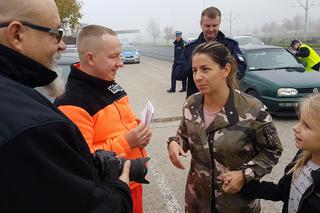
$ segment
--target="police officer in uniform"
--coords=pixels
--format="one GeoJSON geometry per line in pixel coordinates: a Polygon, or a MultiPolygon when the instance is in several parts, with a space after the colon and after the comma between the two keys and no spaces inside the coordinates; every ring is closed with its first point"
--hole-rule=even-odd
{"type": "MultiPolygon", "coordinates": [[[[177,62],[186,44],[186,41],[183,40],[181,31],[176,31],[175,34],[176,38],[174,42],[173,41],[174,47],[174,63],[172,67],[171,82],[171,88],[166,92],[173,93],[174,93],[176,88],[176,80],[174,72],[175,68],[176,68],[177,62]]],[[[182,80],[182,89],[178,92],[185,92],[186,90],[186,78],[185,78],[183,79],[182,80]]]]}
{"type": "Polygon", "coordinates": [[[187,87],[187,97],[197,92],[198,92],[193,79],[191,63],[191,57],[193,49],[200,44],[204,42],[217,41],[225,45],[229,50],[236,61],[238,66],[237,74],[237,78],[240,79],[244,76],[246,68],[246,63],[237,42],[227,37],[219,30],[221,21],[221,13],[219,9],[215,7],[209,7],[204,10],[201,15],[201,20],[200,24],[201,26],[202,32],[197,39],[187,44],[177,63],[174,73],[177,80],[188,78],[187,87]]]}
{"type": "Polygon", "coordinates": [[[292,40],[290,46],[294,51],[293,50],[293,54],[301,60],[306,66],[306,68],[312,69],[318,71],[319,71],[320,67],[320,57],[314,49],[298,40],[292,40]]]}

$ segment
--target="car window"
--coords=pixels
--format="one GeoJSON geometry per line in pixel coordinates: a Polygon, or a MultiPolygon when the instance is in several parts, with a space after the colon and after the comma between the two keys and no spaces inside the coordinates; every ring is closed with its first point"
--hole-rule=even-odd
{"type": "Polygon", "coordinates": [[[131,47],[122,47],[122,52],[134,52],[137,50],[135,48],[131,47]]]}
{"type": "Polygon", "coordinates": [[[261,49],[257,50],[252,50],[247,52],[247,61],[249,70],[266,69],[275,69],[285,67],[290,67],[294,68],[299,67],[303,68],[304,66],[300,63],[297,60],[294,56],[289,53],[284,49],[261,49]]]}
{"type": "Polygon", "coordinates": [[[239,45],[264,45],[264,43],[258,39],[254,37],[239,37],[234,39],[238,42],[239,45]]]}

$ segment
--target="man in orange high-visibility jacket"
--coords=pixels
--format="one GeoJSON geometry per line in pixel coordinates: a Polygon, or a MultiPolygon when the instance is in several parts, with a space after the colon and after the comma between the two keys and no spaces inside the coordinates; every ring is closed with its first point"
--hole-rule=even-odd
{"type": "MultiPolygon", "coordinates": [[[[91,152],[101,149],[113,151],[118,155],[121,154],[130,159],[134,159],[148,156],[145,149],[151,138],[151,132],[149,128],[144,126],[136,117],[129,104],[127,95],[120,85],[114,81],[116,76],[117,70],[123,66],[120,56],[121,50],[121,44],[115,32],[108,28],[96,25],[88,25],[82,29],[77,38],[77,46],[80,62],[72,65],[66,86],[66,92],[62,98],[55,100],[55,103],[61,111],[69,117],[80,129],[89,146],[91,152]]],[[[143,212],[142,196],[142,185],[137,183],[131,182],[130,187],[132,195],[134,213],[139,213],[143,212]]]]}

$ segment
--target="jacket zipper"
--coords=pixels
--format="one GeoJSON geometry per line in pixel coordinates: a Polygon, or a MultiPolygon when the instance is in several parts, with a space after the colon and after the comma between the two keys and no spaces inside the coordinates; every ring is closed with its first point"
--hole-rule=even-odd
{"type": "MultiPolygon", "coordinates": [[[[121,112],[120,111],[116,103],[118,102],[114,102],[113,104],[116,108],[119,114],[122,125],[129,131],[130,130],[123,121],[122,118],[121,112]]],[[[140,151],[143,158],[145,158],[144,154],[141,148],[139,148],[140,151]]]]}
{"type": "Polygon", "coordinates": [[[302,198],[299,204],[297,212],[299,212],[301,208],[302,204],[306,198],[310,196],[314,191],[314,183],[312,183],[312,187],[309,193],[302,197],[302,198]]]}
{"type": "MultiPolygon", "coordinates": [[[[211,205],[211,212],[214,212],[215,208],[215,199],[214,182],[214,167],[215,161],[214,163],[213,146],[213,141],[212,137],[211,140],[208,135],[208,139],[209,149],[211,164],[211,170],[212,168],[211,177],[211,192],[212,194],[210,199],[211,205]]],[[[215,132],[214,132],[213,137],[214,139],[214,136],[215,132]]]]}

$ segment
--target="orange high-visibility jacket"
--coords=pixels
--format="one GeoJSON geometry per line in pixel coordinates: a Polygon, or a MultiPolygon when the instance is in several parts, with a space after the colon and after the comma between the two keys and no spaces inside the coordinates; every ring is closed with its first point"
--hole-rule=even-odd
{"type": "MultiPolygon", "coordinates": [[[[102,149],[115,152],[117,154],[124,154],[127,159],[135,159],[147,156],[146,149],[138,148],[131,149],[123,135],[129,130],[137,127],[139,122],[129,104],[128,97],[122,88],[117,83],[105,81],[94,77],[87,74],[78,69],[80,64],[75,64],[71,65],[71,69],[66,86],[66,92],[63,97],[55,101],[55,103],[61,111],[77,125],[81,131],[92,153],[99,149],[102,149]]],[[[136,183],[131,183],[129,187],[132,189],[139,185],[136,183]]]]}

